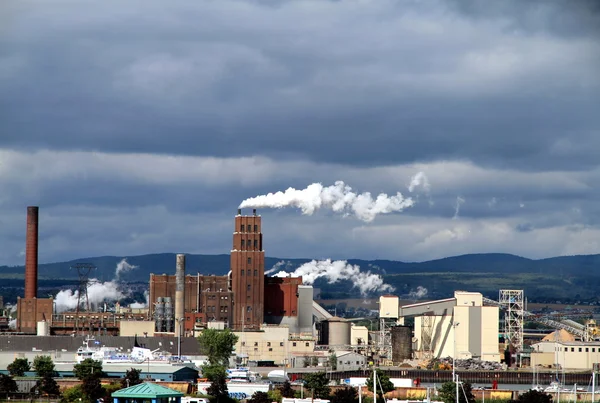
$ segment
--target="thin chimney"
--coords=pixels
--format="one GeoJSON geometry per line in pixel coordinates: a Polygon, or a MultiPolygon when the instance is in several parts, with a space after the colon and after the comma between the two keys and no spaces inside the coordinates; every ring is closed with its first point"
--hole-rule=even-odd
{"type": "Polygon", "coordinates": [[[25,261],[25,298],[37,298],[38,266],[38,225],[39,207],[35,206],[28,206],[27,211],[26,246],[25,261]]]}

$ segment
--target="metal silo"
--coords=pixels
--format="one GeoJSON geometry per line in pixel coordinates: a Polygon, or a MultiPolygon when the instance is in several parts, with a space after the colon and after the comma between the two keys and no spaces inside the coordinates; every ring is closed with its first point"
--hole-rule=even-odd
{"type": "Polygon", "coordinates": [[[327,320],[326,322],[328,345],[333,346],[342,346],[351,344],[351,323],[344,320],[344,319],[338,317],[334,317],[327,320]]]}
{"type": "Polygon", "coordinates": [[[410,327],[406,326],[395,326],[391,328],[392,346],[392,359],[394,363],[399,363],[405,360],[412,358],[412,331],[410,327]]]}
{"type": "Polygon", "coordinates": [[[164,331],[165,309],[165,305],[164,298],[162,297],[158,297],[155,305],[154,320],[155,318],[156,330],[157,332],[161,332],[164,331]]]}
{"type": "Polygon", "coordinates": [[[173,325],[174,319],[174,312],[173,305],[171,297],[164,297],[164,301],[165,301],[164,305],[165,319],[165,331],[168,332],[172,332],[174,329],[173,325]]]}

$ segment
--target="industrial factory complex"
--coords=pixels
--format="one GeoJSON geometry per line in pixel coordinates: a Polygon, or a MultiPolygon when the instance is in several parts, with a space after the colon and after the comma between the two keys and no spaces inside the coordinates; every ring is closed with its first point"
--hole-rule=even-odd
{"type": "MultiPolygon", "coordinates": [[[[378,331],[357,325],[350,319],[336,317],[315,302],[312,286],[303,284],[302,277],[266,277],[261,216],[254,210],[246,216],[239,209],[234,219],[229,272],[224,276],[186,272],[186,255],[178,254],[171,269],[165,268],[165,273],[149,275],[149,305],[145,308],[118,307],[111,312],[88,309],[82,301],[75,310],[57,313],[53,299],[38,296],[38,207],[28,207],[24,296],[17,300],[16,328],[0,335],[0,371],[18,354],[24,358],[46,353],[58,361],[69,361],[91,336],[98,343],[128,351],[136,340],[152,349],[161,349],[170,354],[189,357],[196,362],[202,362],[201,352],[194,337],[207,328],[229,328],[239,336],[235,351],[238,363],[296,368],[306,366],[306,359],[324,366],[336,354],[337,370],[365,369],[370,363],[388,366],[407,364],[417,367],[432,360],[449,357],[520,366],[559,366],[566,369],[590,369],[600,361],[600,342],[596,340],[596,327],[593,321],[583,324],[569,320],[531,314],[525,310],[523,290],[499,290],[498,300],[487,299],[477,292],[455,291],[452,298],[401,305],[397,295],[383,295],[379,297],[378,331]],[[542,323],[557,331],[542,340],[525,344],[525,321],[542,323]]],[[[171,371],[165,378],[179,376],[171,371]]]]}

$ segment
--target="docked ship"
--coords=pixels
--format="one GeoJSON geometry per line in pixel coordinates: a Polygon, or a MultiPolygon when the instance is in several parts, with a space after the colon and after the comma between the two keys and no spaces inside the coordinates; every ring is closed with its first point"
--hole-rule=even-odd
{"type": "Polygon", "coordinates": [[[171,353],[162,351],[160,349],[152,350],[139,345],[136,338],[133,346],[130,352],[124,352],[119,348],[101,345],[92,337],[87,337],[83,346],[79,347],[76,353],[76,363],[80,363],[87,359],[92,359],[103,364],[121,364],[125,365],[146,363],[153,364],[176,364],[190,366],[195,368],[194,362],[184,357],[173,356],[171,353]]]}

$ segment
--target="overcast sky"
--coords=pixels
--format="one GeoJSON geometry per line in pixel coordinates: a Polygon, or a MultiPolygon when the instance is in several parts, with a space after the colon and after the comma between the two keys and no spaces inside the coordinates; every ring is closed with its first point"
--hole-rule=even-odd
{"type": "Polygon", "coordinates": [[[268,192],[342,180],[359,192],[410,195],[417,203],[401,213],[381,215],[369,223],[321,209],[309,217],[295,209],[261,210],[266,254],[279,257],[390,259],[420,261],[466,253],[503,252],[538,258],[560,255],[600,253],[600,2],[593,0],[536,1],[412,0],[99,1],[9,0],[0,4],[0,265],[24,263],[26,205],[40,205],[40,262],[104,255],[129,256],[155,252],[230,253],[235,210],[243,199],[268,192]],[[407,191],[412,176],[421,171],[428,175],[430,190],[407,191]]]}

